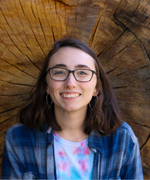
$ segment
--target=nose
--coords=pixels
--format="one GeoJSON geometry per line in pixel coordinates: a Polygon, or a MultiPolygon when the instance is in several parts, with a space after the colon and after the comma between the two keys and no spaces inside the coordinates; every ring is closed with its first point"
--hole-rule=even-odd
{"type": "Polygon", "coordinates": [[[68,77],[65,82],[65,87],[72,89],[70,88],[75,88],[76,86],[76,82],[77,82],[73,74],[74,73],[70,73],[68,77]]]}

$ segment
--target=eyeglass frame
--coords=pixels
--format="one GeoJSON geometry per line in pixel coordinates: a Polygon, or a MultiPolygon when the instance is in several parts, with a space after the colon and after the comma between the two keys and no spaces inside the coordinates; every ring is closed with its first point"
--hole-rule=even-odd
{"type": "Polygon", "coordinates": [[[52,80],[57,81],[64,81],[69,77],[70,73],[72,73],[76,81],[81,82],[88,82],[92,80],[94,74],[96,74],[97,76],[97,74],[94,70],[88,69],[80,69],[70,70],[66,68],[52,67],[53,68],[49,68],[47,71],[47,74],[49,71],[49,74],[52,80]],[[51,72],[51,69],[56,69],[54,68],[63,69],[64,69],[68,71],[68,73],[67,77],[63,80],[56,80],[52,78],[51,74],[50,70],[51,72]],[[91,79],[87,81],[81,81],[77,80],[75,75],[74,72],[78,70],[87,70],[92,72],[91,79]]]}

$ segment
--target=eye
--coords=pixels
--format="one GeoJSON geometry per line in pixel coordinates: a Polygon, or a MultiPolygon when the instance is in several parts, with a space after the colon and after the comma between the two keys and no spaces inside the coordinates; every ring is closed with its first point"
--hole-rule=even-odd
{"type": "Polygon", "coordinates": [[[52,73],[54,76],[58,76],[65,75],[66,74],[66,70],[64,69],[54,69],[53,68],[52,73]]]}
{"type": "Polygon", "coordinates": [[[79,75],[89,75],[89,71],[87,70],[78,70],[77,73],[79,75]]]}
{"type": "Polygon", "coordinates": [[[58,72],[58,70],[54,72],[55,75],[60,74],[66,74],[62,71],[60,69],[58,72]]]}

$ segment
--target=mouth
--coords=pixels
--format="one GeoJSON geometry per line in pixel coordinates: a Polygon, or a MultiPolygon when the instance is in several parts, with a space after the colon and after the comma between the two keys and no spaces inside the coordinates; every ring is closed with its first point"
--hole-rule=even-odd
{"type": "Polygon", "coordinates": [[[61,93],[61,96],[67,98],[79,97],[81,95],[78,93],[61,93]]]}

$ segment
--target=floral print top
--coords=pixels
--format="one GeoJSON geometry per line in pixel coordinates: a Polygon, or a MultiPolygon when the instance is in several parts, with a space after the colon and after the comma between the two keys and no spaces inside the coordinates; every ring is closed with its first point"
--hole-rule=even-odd
{"type": "Polygon", "coordinates": [[[85,141],[77,142],[72,142],[64,139],[54,132],[54,147],[55,157],[56,171],[56,175],[58,180],[72,180],[76,179],[88,180],[92,179],[92,173],[93,165],[94,153],[89,149],[88,144],[88,139],[83,140],[85,141]]]}

